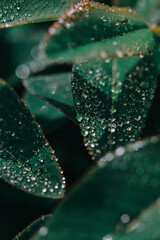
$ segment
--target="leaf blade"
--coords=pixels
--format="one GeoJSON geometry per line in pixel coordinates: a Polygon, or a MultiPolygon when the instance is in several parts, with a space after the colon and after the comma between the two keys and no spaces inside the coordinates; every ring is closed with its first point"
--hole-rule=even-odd
{"type": "Polygon", "coordinates": [[[0,100],[1,131],[0,158],[0,166],[1,178],[5,181],[14,186],[26,192],[42,197],[53,198],[57,198],[62,197],[63,193],[62,186],[63,183],[59,165],[57,164],[57,160],[55,156],[53,151],[44,137],[40,129],[37,125],[33,117],[29,111],[26,107],[16,95],[6,84],[4,81],[0,81],[0,100]],[[52,189],[53,191],[48,190],[52,189]]]}
{"type": "MultiPolygon", "coordinates": [[[[121,217],[124,213],[128,214],[131,220],[145,207],[151,204],[159,197],[159,169],[155,167],[159,162],[159,151],[160,141],[159,137],[152,137],[152,138],[141,141],[116,149],[114,153],[109,153],[99,160],[99,167],[95,168],[83,181],[77,188],[72,191],[59,207],[47,225],[49,231],[46,240],[52,240],[50,239],[60,240],[65,239],[69,240],[76,239],[80,236],[85,235],[86,238],[96,240],[101,239],[108,233],[114,231],[116,226],[120,221],[121,217]],[[153,180],[151,185],[150,182],[151,178],[153,180]],[[154,165],[153,162],[153,153],[154,155],[154,165]],[[141,173],[144,169],[144,175],[141,173]],[[144,176],[148,175],[148,179],[144,176]]],[[[38,234],[33,237],[34,240],[41,240],[42,238],[38,234]]]]}
{"type": "MultiPolygon", "coordinates": [[[[141,29],[146,28],[146,25],[142,19],[137,15],[133,12],[126,9],[112,8],[102,4],[88,1],[83,1],[74,5],[70,8],[60,17],[58,22],[55,23],[50,27],[48,32],[44,38],[42,42],[41,47],[46,52],[47,56],[56,60],[57,60],[58,56],[62,62],[64,54],[70,54],[80,47],[84,47],[91,42],[91,46],[99,42],[103,44],[102,40],[106,40],[118,36],[126,35],[127,33],[135,31],[141,29]],[[79,32],[81,32],[81,36],[79,36],[79,32]]],[[[72,57],[72,62],[80,54],[81,56],[81,51],[76,50],[79,52],[74,54],[77,55],[72,57]]],[[[86,58],[90,52],[90,48],[85,55],[86,58]]]]}
{"type": "Polygon", "coordinates": [[[105,152],[112,150],[119,145],[122,145],[131,141],[137,140],[141,133],[145,123],[148,111],[151,105],[153,99],[156,86],[156,75],[154,69],[153,59],[149,56],[142,59],[138,57],[122,58],[110,60],[85,63],[75,65],[74,67],[72,83],[72,88],[76,114],[81,128],[81,132],[86,146],[89,152],[93,157],[93,159],[97,159],[105,154],[105,152]]]}
{"type": "Polygon", "coordinates": [[[19,1],[15,2],[14,0],[10,0],[9,4],[5,1],[1,1],[0,4],[1,13],[0,18],[0,28],[3,28],[15,26],[28,23],[38,22],[55,20],[62,14],[64,10],[70,6],[73,3],[77,2],[77,0],[66,1],[62,0],[56,0],[52,1],[52,0],[47,1],[47,2],[42,0],[30,1],[31,0],[19,1]]]}
{"type": "Polygon", "coordinates": [[[71,73],[61,73],[59,74],[53,74],[46,76],[42,76],[34,77],[26,79],[23,83],[27,90],[33,94],[38,96],[49,103],[50,104],[54,106],[72,120],[76,123],[77,123],[74,110],[73,107],[73,102],[71,88],[71,73]]]}

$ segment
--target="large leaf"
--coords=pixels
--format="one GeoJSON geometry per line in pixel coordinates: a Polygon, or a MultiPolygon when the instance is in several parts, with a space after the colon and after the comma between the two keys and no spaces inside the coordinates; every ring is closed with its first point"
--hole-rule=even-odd
{"type": "Polygon", "coordinates": [[[77,122],[76,119],[74,110],[73,105],[73,101],[71,87],[71,73],[62,73],[58,74],[54,74],[46,76],[41,76],[29,78],[24,81],[24,85],[27,89],[29,91],[33,94],[38,96],[49,103],[50,104],[54,106],[64,113],[64,114],[75,122],[77,122]]]}
{"type": "MultiPolygon", "coordinates": [[[[160,139],[156,137],[151,137],[153,138],[122,147],[117,148],[115,152],[106,154],[99,162],[99,165],[85,178],[81,184],[67,196],[56,211],[46,227],[48,228],[48,234],[45,238],[45,240],[73,240],[77,239],[100,240],[107,234],[114,231],[118,223],[120,223],[126,213],[131,220],[145,208],[158,198],[160,194],[160,154],[159,150],[160,146],[160,139]]],[[[38,234],[33,239],[39,240],[43,239],[38,234]]]]}
{"type": "MultiPolygon", "coordinates": [[[[159,229],[160,221],[160,203],[158,198],[157,202],[150,207],[144,210],[141,215],[129,224],[128,225],[126,228],[126,229],[125,233],[121,234],[114,235],[110,234],[109,235],[104,237],[104,240],[110,240],[108,239],[117,240],[136,240],[134,239],[143,240],[156,240],[160,239],[160,227],[159,229]]],[[[122,220],[125,221],[127,220],[127,215],[123,215],[123,216],[122,220]]]]}
{"type": "Polygon", "coordinates": [[[99,61],[88,63],[78,64],[74,66],[72,83],[74,103],[75,103],[75,109],[82,133],[84,137],[85,145],[93,157],[94,159],[105,154],[106,151],[112,150],[117,146],[137,140],[140,135],[145,123],[148,111],[151,105],[153,99],[156,86],[156,75],[152,57],[148,56],[141,59],[137,57],[121,58],[112,60],[108,59],[104,61],[99,61]]]}
{"type": "Polygon", "coordinates": [[[33,0],[35,1],[27,0],[18,1],[12,0],[5,0],[0,2],[0,28],[2,28],[33,22],[40,22],[45,21],[56,20],[64,11],[67,8],[73,3],[77,2],[79,0],[72,0],[68,1],[64,0],[46,0],[48,1],[40,0],[33,0]]]}
{"type": "MultiPolygon", "coordinates": [[[[108,44],[107,39],[126,34],[146,27],[146,25],[140,17],[130,10],[115,8],[117,7],[112,8],[102,4],[94,2],[92,2],[88,1],[82,1],[74,5],[69,9],[59,18],[58,22],[54,23],[50,28],[43,41],[41,46],[42,50],[46,50],[47,56],[61,62],[66,61],[73,61],[76,57],[76,59],[87,58],[94,58],[98,57],[102,58],[106,58],[107,55],[111,55],[110,51],[115,54],[115,48],[112,50],[111,46],[117,41],[122,38],[115,39],[111,39],[108,44]]],[[[129,55],[135,54],[139,54],[139,45],[142,45],[139,38],[135,34],[132,36],[123,36],[124,40],[121,40],[121,44],[124,41],[129,41],[125,54],[129,55]],[[133,47],[135,52],[133,54],[133,47]],[[134,39],[134,45],[133,42],[133,37],[134,39]]],[[[147,31],[148,39],[149,43],[152,42],[150,34],[147,31]]],[[[141,37],[143,38],[142,42],[147,40],[145,31],[145,38],[142,34],[141,37]]],[[[124,51],[124,46],[122,48],[124,51]]]]}
{"type": "Polygon", "coordinates": [[[67,119],[61,112],[49,104],[37,97],[29,93],[27,93],[26,95],[25,93],[24,102],[25,102],[27,106],[35,117],[37,122],[39,123],[43,132],[47,134],[52,132],[52,131],[57,129],[65,123],[67,119]]]}
{"type": "Polygon", "coordinates": [[[0,138],[0,177],[6,182],[22,190],[36,195],[41,196],[52,198],[58,198],[62,197],[64,188],[63,179],[60,172],[60,168],[57,163],[57,160],[52,149],[50,147],[48,143],[45,139],[40,129],[37,125],[34,119],[28,110],[20,100],[10,88],[2,81],[0,81],[0,123],[1,121],[0,130],[1,133],[0,138]]]}
{"type": "Polygon", "coordinates": [[[45,215],[47,216],[43,216],[38,219],[28,226],[13,239],[16,240],[28,240],[30,237],[31,236],[38,230],[39,230],[39,234],[42,236],[44,236],[48,233],[47,228],[43,227],[44,223],[50,219],[50,215],[45,215]]]}

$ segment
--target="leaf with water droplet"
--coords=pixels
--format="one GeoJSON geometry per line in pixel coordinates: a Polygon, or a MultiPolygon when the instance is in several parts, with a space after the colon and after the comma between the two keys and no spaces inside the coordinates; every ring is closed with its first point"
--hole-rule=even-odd
{"type": "Polygon", "coordinates": [[[0,4],[0,28],[4,28],[18,25],[23,24],[37,22],[41,22],[55,20],[63,13],[65,9],[69,7],[72,4],[78,2],[78,0],[72,0],[68,1],[64,0],[45,0],[47,1],[41,0],[33,0],[35,1],[29,0],[20,0],[22,1],[14,0],[10,0],[9,2],[5,1],[1,1],[0,4]]]}
{"type": "Polygon", "coordinates": [[[80,126],[82,134],[84,138],[85,145],[95,160],[109,151],[120,145],[137,140],[141,133],[145,123],[149,109],[153,100],[156,86],[156,74],[152,56],[147,56],[143,58],[135,57],[112,59],[107,59],[104,61],[99,61],[74,65],[72,84],[73,94],[75,109],[80,126]]]}
{"type": "Polygon", "coordinates": [[[78,61],[85,59],[90,59],[111,57],[111,55],[117,55],[118,49],[124,55],[135,55],[139,54],[139,45],[145,53],[148,49],[147,45],[152,45],[151,50],[153,47],[154,43],[152,34],[150,30],[144,30],[143,28],[146,28],[146,25],[142,19],[136,13],[126,9],[122,9],[114,7],[112,8],[106,5],[86,0],[87,1],[82,1],[74,5],[65,12],[49,29],[41,44],[42,56],[45,50],[48,57],[58,62],[72,62],[76,59],[78,61]],[[114,41],[119,45],[116,47],[111,47],[114,41]],[[138,38],[135,32],[137,29],[139,32],[138,38]],[[140,29],[143,29],[143,35],[140,31],[140,29]],[[148,42],[148,44],[144,45],[144,41],[148,42]],[[126,42],[128,43],[127,48],[126,47],[126,42]],[[146,37],[147,34],[148,40],[146,37]],[[125,44],[121,43],[125,42],[125,44]]]}
{"type": "MultiPolygon", "coordinates": [[[[87,177],[68,195],[54,213],[53,216],[46,226],[48,229],[48,234],[45,238],[45,240],[60,240],[64,239],[68,240],[83,239],[88,239],[97,240],[102,239],[107,234],[114,231],[117,224],[122,224],[127,225],[124,222],[132,221],[142,210],[154,202],[160,196],[160,150],[160,137],[152,137],[152,138],[122,147],[118,148],[113,152],[107,153],[104,157],[99,160],[98,165],[95,169],[91,171],[87,177]]],[[[39,240],[44,239],[37,234],[32,240],[39,240]]]]}
{"type": "Polygon", "coordinates": [[[29,93],[27,93],[26,95],[25,93],[24,101],[27,106],[34,116],[36,120],[40,125],[44,133],[48,134],[52,132],[65,124],[67,119],[61,112],[49,104],[37,97],[29,93]]]}
{"type": "Polygon", "coordinates": [[[73,101],[71,87],[71,73],[67,72],[68,73],[61,73],[42,76],[34,77],[29,78],[24,81],[24,85],[28,91],[35,95],[37,95],[48,103],[54,106],[62,112],[68,117],[72,120],[77,123],[77,122],[73,105],[73,101]]]}
{"type": "Polygon", "coordinates": [[[57,163],[57,159],[55,156],[53,151],[46,140],[42,134],[41,130],[38,126],[33,117],[27,108],[14,92],[8,87],[4,81],[0,81],[0,153],[0,178],[11,185],[20,189],[28,193],[43,197],[50,198],[60,198],[63,196],[64,188],[64,183],[59,165],[57,163]]]}
{"type": "Polygon", "coordinates": [[[160,10],[160,1],[158,0],[126,0],[128,1],[120,0],[115,0],[115,4],[116,2],[118,6],[123,7],[128,7],[128,6],[136,10],[139,14],[143,15],[150,24],[160,24],[160,18],[159,14],[160,10]]]}
{"type": "MultiPolygon", "coordinates": [[[[159,198],[153,205],[142,211],[142,212],[139,217],[135,219],[130,223],[126,226],[125,231],[124,233],[118,234],[109,234],[108,236],[112,237],[111,238],[111,240],[133,240],[137,239],[144,240],[155,240],[160,239],[160,227],[159,229],[160,221],[160,207],[159,198]]],[[[106,235],[106,239],[104,236],[103,240],[107,240],[107,236],[106,235]]]]}
{"type": "Polygon", "coordinates": [[[42,226],[50,219],[51,215],[45,215],[47,216],[43,216],[39,218],[32,223],[28,226],[21,232],[16,236],[15,237],[13,240],[28,240],[38,229],[40,233],[43,236],[48,233],[47,228],[42,226]]]}

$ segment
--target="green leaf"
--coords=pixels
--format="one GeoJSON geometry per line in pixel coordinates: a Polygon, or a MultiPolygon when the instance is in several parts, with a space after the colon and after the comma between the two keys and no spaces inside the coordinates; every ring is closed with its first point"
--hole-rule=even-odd
{"type": "Polygon", "coordinates": [[[140,216],[130,223],[126,228],[126,229],[125,233],[115,235],[110,234],[102,239],[106,240],[110,240],[108,239],[117,240],[133,240],[137,239],[144,240],[156,240],[160,239],[160,227],[159,229],[160,221],[160,216],[159,218],[160,211],[160,207],[159,198],[156,203],[155,203],[151,206],[143,211],[140,216]]]}
{"type": "Polygon", "coordinates": [[[72,0],[68,1],[64,0],[50,0],[46,1],[42,0],[38,0],[30,1],[32,0],[19,1],[11,0],[9,1],[1,1],[0,4],[0,28],[5,28],[22,24],[37,22],[56,20],[64,11],[67,8],[73,3],[77,2],[79,0],[72,0]]]}
{"type": "Polygon", "coordinates": [[[141,133],[145,123],[147,115],[153,99],[156,86],[156,74],[152,56],[148,56],[141,59],[138,57],[134,57],[114,59],[108,59],[104,61],[99,61],[88,63],[78,64],[74,66],[72,84],[74,104],[75,104],[75,109],[84,139],[85,145],[94,159],[96,159],[104,155],[107,151],[111,150],[120,145],[137,140],[141,133]]]}
{"type": "Polygon", "coordinates": [[[158,73],[160,74],[160,36],[157,36],[156,39],[156,44],[154,53],[154,57],[157,68],[158,73]]]}
{"type": "Polygon", "coordinates": [[[41,76],[29,78],[24,81],[24,85],[28,91],[35,95],[37,95],[48,103],[54,106],[62,112],[68,117],[72,120],[77,123],[73,106],[73,101],[71,87],[71,73],[62,73],[58,74],[54,74],[46,76],[41,76]]]}
{"type": "Polygon", "coordinates": [[[129,7],[134,8],[138,0],[114,0],[114,4],[118,5],[116,6],[125,7],[129,7]]]}
{"type": "Polygon", "coordinates": [[[117,55],[116,52],[120,46],[113,48],[111,46],[115,41],[123,45],[121,50],[124,51],[124,55],[135,55],[139,54],[139,44],[141,49],[142,45],[143,45],[143,51],[153,48],[153,40],[152,33],[148,30],[143,30],[143,35],[140,31],[140,36],[137,37],[136,33],[130,33],[131,35],[127,36],[126,34],[146,27],[146,25],[142,19],[135,13],[130,10],[117,8],[116,7],[112,8],[106,5],[94,2],[87,1],[83,2],[83,1],[74,5],[69,9],[59,18],[58,22],[55,23],[50,27],[48,32],[44,38],[41,45],[41,49],[46,51],[48,57],[52,58],[56,61],[61,62],[71,62],[75,60],[81,60],[84,58],[94,59],[99,57],[102,58],[110,57],[110,55],[117,55]],[[124,40],[128,44],[126,45],[122,44],[124,40]],[[148,47],[143,44],[147,42],[148,47]],[[81,32],[81,35],[78,33],[81,32]],[[122,35],[122,38],[119,36],[122,35]]]}
{"type": "Polygon", "coordinates": [[[48,221],[50,219],[50,215],[45,215],[47,216],[43,216],[38,219],[28,226],[13,239],[14,240],[28,240],[39,228],[39,233],[43,236],[47,233],[47,229],[44,227],[43,226],[47,220],[48,221]]]}
{"type": "Polygon", "coordinates": [[[50,198],[58,198],[62,197],[64,184],[63,183],[63,179],[60,172],[60,168],[57,163],[57,160],[52,149],[50,147],[48,143],[45,139],[40,129],[37,125],[33,117],[26,107],[15,94],[6,84],[4,81],[0,81],[0,123],[1,121],[0,130],[1,133],[0,138],[0,178],[6,182],[26,192],[34,194],[38,196],[50,198]]]}
{"type": "Polygon", "coordinates": [[[50,133],[55,130],[62,126],[66,121],[67,120],[64,115],[58,110],[49,104],[45,102],[39,98],[29,93],[27,93],[24,98],[24,102],[25,102],[27,106],[35,117],[36,121],[40,124],[41,128],[46,134],[50,133]]]}
{"type": "Polygon", "coordinates": [[[137,1],[137,2],[135,6],[135,10],[142,15],[144,15],[148,22],[151,23],[157,24],[160,23],[160,18],[159,14],[160,8],[160,1],[158,0],[151,0],[153,1],[147,0],[141,0],[137,1]]]}
{"type": "MultiPolygon", "coordinates": [[[[152,137],[152,138],[122,147],[117,148],[114,153],[109,152],[104,157],[100,159],[98,166],[83,180],[79,186],[70,193],[64,200],[56,211],[55,211],[53,216],[46,226],[48,229],[48,234],[45,238],[45,240],[68,240],[83,239],[100,240],[107,234],[114,231],[116,226],[121,220],[123,214],[127,214],[131,220],[137,216],[141,211],[143,209],[154,202],[160,196],[160,154],[159,150],[160,146],[160,137],[152,137]]],[[[44,239],[37,234],[32,240],[39,240],[44,239]]]]}
{"type": "Polygon", "coordinates": [[[116,4],[117,5],[121,7],[130,7],[134,9],[140,14],[144,16],[150,24],[160,24],[160,18],[159,14],[160,8],[160,1],[158,0],[151,0],[153,1],[147,0],[115,0],[116,4]]]}

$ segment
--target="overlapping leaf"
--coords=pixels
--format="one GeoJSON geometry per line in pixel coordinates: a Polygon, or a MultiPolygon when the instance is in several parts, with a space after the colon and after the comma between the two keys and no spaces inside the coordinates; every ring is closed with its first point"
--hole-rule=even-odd
{"type": "Polygon", "coordinates": [[[152,45],[153,41],[151,33],[147,32],[139,33],[140,34],[137,38],[136,33],[128,37],[126,34],[146,27],[145,22],[135,13],[130,10],[117,8],[116,7],[112,8],[102,4],[86,0],[87,1],[81,1],[70,8],[59,18],[58,22],[54,23],[49,29],[48,33],[42,42],[41,48],[45,50],[48,56],[56,61],[62,62],[67,61],[81,60],[85,58],[89,59],[102,58],[110,57],[110,55],[117,55],[116,52],[117,48],[110,49],[111,44],[114,42],[114,38],[118,36],[123,35],[122,40],[119,36],[115,41],[128,42],[127,50],[122,47],[123,51],[125,52],[124,55],[135,55],[139,54],[138,50],[139,46],[143,46],[143,51],[147,50],[147,45],[148,44],[152,45]],[[139,40],[140,36],[144,39],[140,42],[139,40]],[[143,41],[147,41],[149,42],[145,45],[144,45],[143,41]],[[148,37],[148,39],[146,38],[146,34],[148,37]],[[133,42],[133,37],[134,39],[134,45],[133,42]],[[108,38],[110,42],[108,43],[108,38]],[[144,38],[143,33],[145,36],[144,38]]]}
{"type": "Polygon", "coordinates": [[[52,132],[52,131],[57,129],[61,126],[66,122],[66,119],[64,115],[58,110],[49,104],[37,97],[29,93],[27,93],[24,98],[24,102],[25,102],[27,106],[35,117],[37,122],[39,123],[43,132],[47,134],[52,132]]]}
{"type": "MultiPolygon", "coordinates": [[[[156,240],[160,238],[160,227],[159,229],[160,221],[160,207],[159,198],[156,203],[155,203],[150,207],[144,210],[141,215],[129,224],[128,225],[126,228],[126,229],[125,233],[119,234],[109,234],[109,235],[104,237],[103,239],[106,240],[110,239],[115,240],[133,240],[137,239],[144,240],[156,240]]],[[[124,222],[127,216],[128,215],[124,215],[123,217],[124,222]]]]}
{"type": "Polygon", "coordinates": [[[34,94],[40,97],[44,100],[46,101],[57,108],[61,111],[67,116],[75,122],[77,123],[73,106],[73,101],[71,87],[71,73],[59,73],[61,74],[56,74],[45,76],[41,76],[29,78],[24,81],[24,84],[27,89],[28,90],[33,94],[34,94]]]}
{"type": "Polygon", "coordinates": [[[64,0],[46,0],[48,1],[40,0],[33,0],[35,1],[29,0],[20,0],[22,1],[16,0],[10,0],[8,1],[1,1],[0,4],[0,28],[3,28],[17,25],[26,23],[35,22],[55,20],[63,13],[66,8],[67,8],[73,3],[77,2],[79,0],[72,0],[68,1],[64,0]]]}
{"type": "MultiPolygon", "coordinates": [[[[48,233],[45,237],[46,240],[60,240],[64,239],[68,240],[83,239],[88,239],[97,240],[101,239],[110,232],[114,232],[117,224],[123,224],[124,214],[127,214],[130,220],[138,214],[146,207],[156,200],[160,194],[160,166],[159,159],[160,155],[159,151],[160,145],[160,139],[156,137],[153,137],[144,141],[140,141],[133,144],[117,148],[114,153],[107,153],[104,157],[99,160],[99,166],[89,174],[77,188],[68,195],[56,211],[46,227],[48,228],[48,233]]],[[[31,239],[44,239],[38,234],[31,239]]]]}
{"type": "Polygon", "coordinates": [[[89,63],[78,64],[74,66],[72,83],[74,103],[75,103],[75,110],[77,114],[77,119],[80,125],[82,134],[84,137],[85,145],[93,157],[94,159],[105,154],[106,151],[112,150],[117,146],[130,142],[132,142],[138,139],[144,126],[148,111],[151,105],[154,95],[156,84],[156,76],[154,64],[151,56],[148,56],[141,59],[138,57],[122,58],[110,60],[100,61],[89,63]]]}
{"type": "Polygon", "coordinates": [[[50,219],[50,215],[45,215],[47,216],[43,216],[38,219],[31,224],[21,232],[13,239],[16,240],[28,240],[30,237],[31,236],[38,230],[39,230],[40,235],[45,236],[46,233],[47,235],[47,230],[43,225],[46,221],[50,219]]]}
{"type": "Polygon", "coordinates": [[[61,175],[60,171],[60,167],[58,166],[56,156],[55,158],[54,153],[45,139],[40,129],[37,125],[34,119],[28,110],[23,104],[20,100],[10,88],[2,81],[0,81],[0,123],[1,121],[0,130],[1,133],[0,138],[0,175],[1,179],[22,190],[36,195],[41,196],[52,198],[59,198],[63,196],[64,181],[61,175]]]}
{"type": "Polygon", "coordinates": [[[158,0],[151,0],[153,1],[147,0],[126,0],[128,1],[120,0],[115,0],[115,4],[116,4],[121,7],[128,7],[128,6],[134,9],[139,13],[145,17],[150,24],[160,24],[160,18],[159,14],[160,8],[160,1],[158,0]]]}

